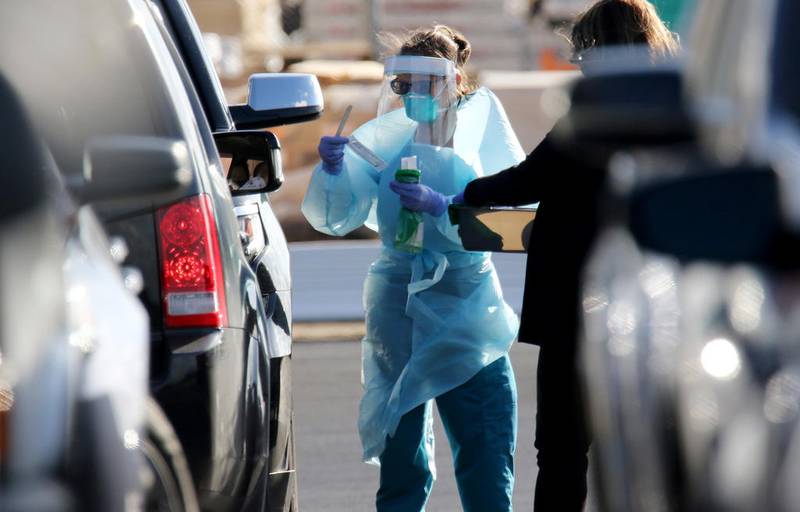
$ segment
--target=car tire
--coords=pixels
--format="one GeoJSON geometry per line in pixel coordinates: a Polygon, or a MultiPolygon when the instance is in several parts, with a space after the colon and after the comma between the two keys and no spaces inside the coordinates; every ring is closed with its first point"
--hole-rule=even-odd
{"type": "Polygon", "coordinates": [[[139,445],[151,474],[151,484],[146,494],[145,510],[149,512],[199,512],[199,506],[189,467],[181,445],[167,417],[151,396],[147,404],[147,414],[145,428],[145,437],[139,445]]]}
{"type": "Polygon", "coordinates": [[[285,456],[286,467],[290,470],[275,474],[271,474],[268,495],[268,512],[299,512],[298,486],[295,462],[294,419],[294,415],[292,414],[289,427],[285,456]]]}
{"type": "Polygon", "coordinates": [[[291,356],[270,359],[270,408],[271,406],[269,469],[268,490],[268,512],[295,512],[299,511],[298,496],[298,485],[296,467],[294,421],[292,389],[292,373],[291,356]]]}
{"type": "Polygon", "coordinates": [[[295,446],[294,423],[294,415],[292,412],[292,417],[289,435],[289,450],[288,448],[289,467],[296,471],[290,485],[289,496],[287,500],[289,504],[288,508],[289,512],[299,512],[298,486],[296,470],[295,446]]]}

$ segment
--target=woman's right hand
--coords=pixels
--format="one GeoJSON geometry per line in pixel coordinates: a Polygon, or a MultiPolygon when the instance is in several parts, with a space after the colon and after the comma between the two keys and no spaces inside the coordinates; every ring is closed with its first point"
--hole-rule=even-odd
{"type": "Polygon", "coordinates": [[[322,161],[322,169],[327,173],[333,175],[338,175],[342,172],[344,153],[344,147],[349,141],[348,137],[334,136],[323,136],[320,141],[318,148],[319,155],[322,161]]]}

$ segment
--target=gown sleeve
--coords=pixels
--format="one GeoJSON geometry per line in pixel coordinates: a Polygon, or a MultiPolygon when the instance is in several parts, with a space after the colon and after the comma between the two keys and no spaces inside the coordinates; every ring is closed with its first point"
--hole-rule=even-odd
{"type": "MultiPolygon", "coordinates": [[[[330,175],[323,170],[321,162],[314,170],[300,210],[308,221],[317,231],[334,236],[342,236],[364,225],[377,232],[376,208],[378,187],[380,178],[379,171],[354,153],[347,145],[344,152],[343,171],[338,175],[330,175]]],[[[353,135],[362,143],[386,159],[391,156],[375,148],[375,119],[356,129],[353,135]]]]}

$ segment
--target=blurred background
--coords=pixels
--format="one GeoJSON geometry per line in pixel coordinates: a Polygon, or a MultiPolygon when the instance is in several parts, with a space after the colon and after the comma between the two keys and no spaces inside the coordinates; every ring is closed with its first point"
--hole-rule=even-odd
{"type": "MultiPolygon", "coordinates": [[[[575,15],[597,0],[96,0],[27,0],[1,11],[0,91],[6,130],[0,206],[0,445],[0,511],[121,510],[105,503],[192,510],[196,493],[216,511],[228,488],[238,492],[227,509],[241,511],[240,500],[270,501],[270,510],[298,510],[297,484],[304,510],[334,512],[372,511],[380,473],[361,462],[356,422],[361,394],[362,282],[381,248],[373,233],[362,229],[337,242],[312,230],[299,211],[322,135],[334,133],[348,105],[355,107],[343,135],[375,115],[382,75],[380,36],[443,23],[462,31],[473,45],[469,74],[500,96],[524,149],[531,152],[562,114],[571,150],[605,165],[608,181],[595,214],[599,235],[583,273],[580,372],[592,428],[591,489],[586,512],[800,512],[800,157],[800,1],[785,0],[651,0],[671,30],[681,37],[686,51],[677,59],[652,68],[632,59],[585,79],[571,66],[568,36],[575,15]],[[186,5],[192,8],[230,104],[244,103],[253,72],[304,72],[318,76],[327,102],[321,120],[272,129],[280,139],[286,183],[268,197],[258,191],[230,198],[203,157],[190,167],[189,154],[226,155],[229,136],[273,140],[262,133],[230,133],[223,122],[214,149],[208,119],[224,110],[217,95],[195,95],[211,83],[186,5]],[[223,269],[201,293],[211,300],[189,300],[180,285],[213,267],[223,269]],[[269,464],[242,457],[260,448],[269,421],[269,464]],[[220,299],[227,296],[228,319],[249,319],[250,330],[226,325],[220,299]],[[177,248],[175,226],[199,234],[196,241],[177,248]],[[250,348],[266,339],[270,350],[250,348]]],[[[535,443],[537,347],[515,342],[510,350],[520,399],[514,508],[531,511],[537,470],[535,443]]],[[[453,512],[459,500],[445,433],[436,420],[438,478],[427,512],[453,512]]],[[[526,255],[497,253],[493,256],[506,302],[520,312],[526,255]]],[[[272,92],[291,89],[278,77],[272,92]]]]}
{"type": "MultiPolygon", "coordinates": [[[[352,342],[364,335],[361,287],[366,270],[379,252],[375,233],[363,228],[346,236],[353,240],[338,242],[311,229],[299,210],[313,168],[318,164],[317,146],[322,135],[334,134],[348,104],[354,107],[343,134],[347,135],[376,114],[382,76],[380,33],[396,34],[441,22],[462,32],[473,46],[467,71],[475,81],[490,88],[499,97],[526,152],[533,150],[555,123],[551,103],[565,97],[556,93],[580,75],[569,61],[571,55],[568,37],[574,17],[597,0],[189,0],[230,104],[247,102],[247,77],[256,72],[309,72],[318,76],[325,99],[325,112],[319,121],[270,129],[281,141],[286,183],[269,198],[289,242],[292,259],[294,340],[316,343],[297,343],[293,354],[299,478],[303,507],[308,510],[371,510],[379,472],[360,462],[358,440],[354,430],[360,389],[360,345],[352,342]]],[[[531,510],[536,469],[532,427],[536,412],[535,365],[537,348],[515,344],[511,353],[517,373],[520,407],[520,430],[515,508],[531,510]]],[[[497,254],[493,256],[507,302],[518,312],[521,304],[525,259],[521,254],[497,254]]],[[[439,479],[427,509],[431,511],[455,511],[458,500],[449,449],[438,449],[439,479]]],[[[652,0],[670,29],[680,34],[693,12],[696,0],[652,0]]],[[[445,436],[436,420],[436,436],[444,444],[445,436]]],[[[592,497],[587,510],[598,509],[592,497]]]]}
{"type": "MultiPolygon", "coordinates": [[[[254,72],[306,72],[318,75],[325,97],[325,113],[320,121],[273,129],[282,144],[287,182],[271,199],[289,242],[320,240],[330,238],[313,230],[301,215],[299,207],[313,167],[318,163],[317,144],[321,135],[334,133],[347,105],[353,105],[353,112],[344,131],[345,135],[375,115],[382,72],[379,33],[399,33],[439,22],[460,30],[472,44],[472,55],[467,68],[472,77],[495,92],[503,103],[524,149],[529,152],[540,142],[555,121],[546,114],[546,90],[561,87],[577,75],[569,60],[570,54],[567,36],[574,15],[589,6],[593,0],[189,0],[230,103],[246,103],[247,79],[254,72]]],[[[653,0],[663,18],[674,31],[678,31],[694,0],[653,0]]],[[[347,238],[373,238],[375,234],[363,227],[347,238]]]]}

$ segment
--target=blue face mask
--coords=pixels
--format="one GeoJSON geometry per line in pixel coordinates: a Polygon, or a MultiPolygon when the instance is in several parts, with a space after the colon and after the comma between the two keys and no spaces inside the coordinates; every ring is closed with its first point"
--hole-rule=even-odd
{"type": "Polygon", "coordinates": [[[428,94],[409,93],[403,96],[403,101],[407,117],[420,123],[431,123],[437,120],[440,114],[439,100],[428,94]]]}

